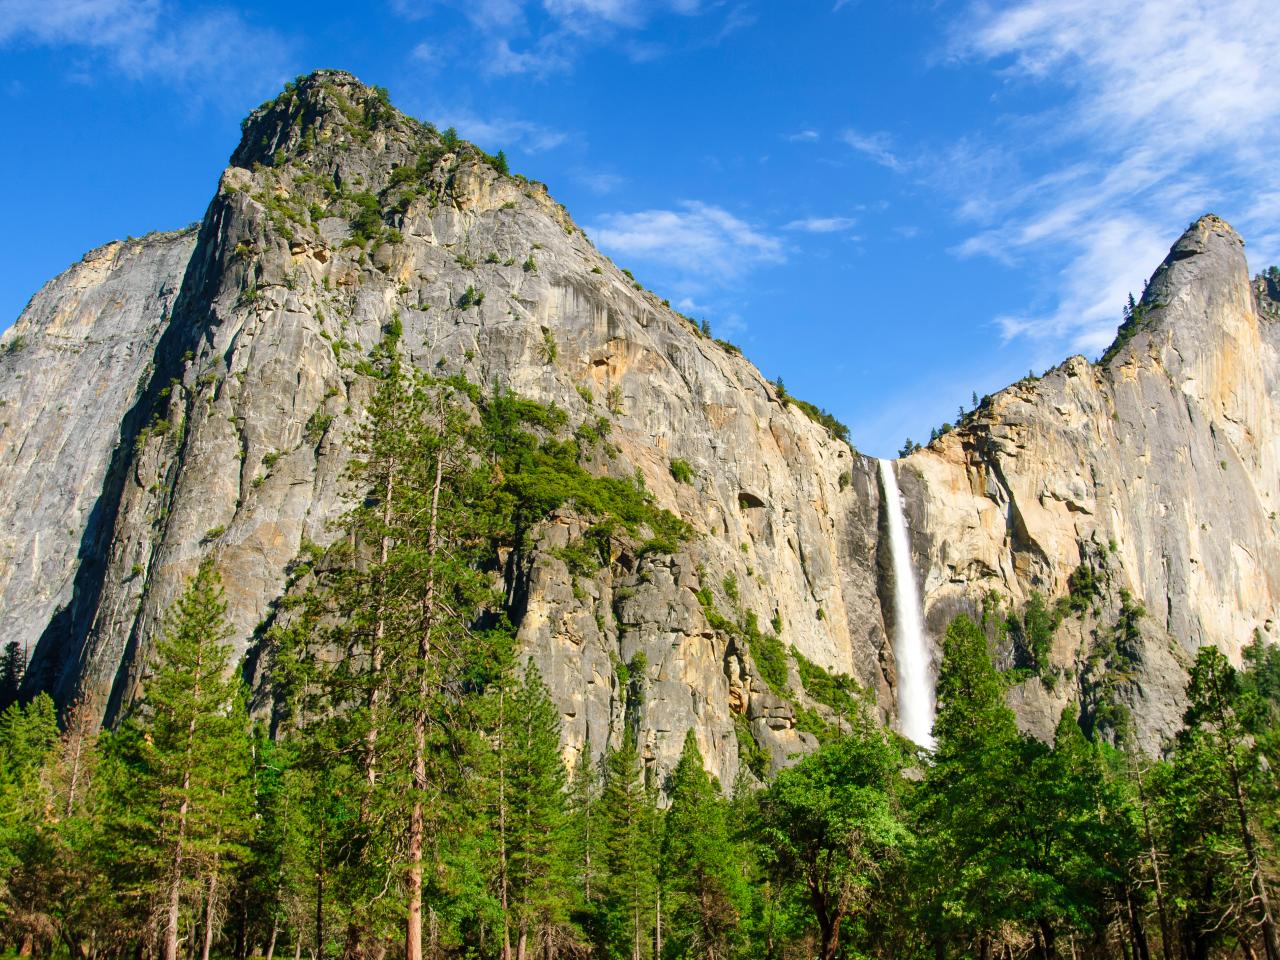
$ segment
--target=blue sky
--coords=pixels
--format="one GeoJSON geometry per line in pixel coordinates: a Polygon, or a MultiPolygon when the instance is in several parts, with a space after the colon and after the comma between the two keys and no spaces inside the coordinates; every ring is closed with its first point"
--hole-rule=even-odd
{"type": "Polygon", "coordinates": [[[764,373],[847,421],[858,449],[891,456],[907,434],[919,440],[971,399],[1078,351],[1095,357],[1111,338],[1127,291],[1136,291],[1189,220],[1212,209],[1244,233],[1254,271],[1280,258],[1280,23],[1269,0],[934,0],[773,0],[370,0],[366,2],[176,3],[165,0],[0,0],[0,104],[9,147],[0,153],[0,328],[7,327],[39,286],[98,243],[199,220],[237,138],[239,118],[299,72],[336,66],[389,89],[395,105],[508,155],[515,170],[545,181],[598,245],[650,287],[740,345],[764,373]]]}

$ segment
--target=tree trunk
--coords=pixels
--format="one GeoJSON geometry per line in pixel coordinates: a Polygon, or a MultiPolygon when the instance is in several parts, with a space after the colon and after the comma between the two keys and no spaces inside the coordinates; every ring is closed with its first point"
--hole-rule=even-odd
{"type": "Polygon", "coordinates": [[[1229,729],[1223,695],[1215,677],[1215,696],[1213,701],[1217,715],[1218,727],[1228,761],[1231,784],[1241,838],[1250,872],[1250,884],[1260,908],[1263,946],[1267,960],[1280,960],[1280,945],[1266,881],[1262,869],[1256,846],[1256,841],[1249,823],[1245,794],[1235,751],[1235,744],[1227,740],[1225,732],[1229,729]]]}
{"type": "Polygon", "coordinates": [[[277,940],[279,925],[278,920],[273,920],[271,932],[267,948],[265,954],[265,960],[273,960],[275,948],[277,940]]]}
{"type": "Polygon", "coordinates": [[[1044,917],[1037,919],[1037,924],[1043,939],[1043,952],[1046,960],[1052,960],[1057,956],[1056,945],[1056,934],[1052,927],[1044,917]]]}
{"type": "Polygon", "coordinates": [[[660,885],[656,891],[655,904],[655,958],[660,958],[662,954],[662,893],[660,885]]]}
{"type": "Polygon", "coordinates": [[[1249,824],[1247,810],[1241,778],[1235,757],[1232,751],[1229,764],[1234,798],[1242,841],[1251,875],[1250,882],[1261,910],[1261,926],[1263,946],[1267,960],[1280,960],[1280,946],[1266,882],[1257,850],[1255,838],[1249,824]]]}
{"type": "MultiPolygon", "coordinates": [[[[324,873],[322,867],[316,875],[315,920],[314,940],[315,946],[315,955],[318,960],[323,957],[323,926],[324,914],[323,910],[324,896],[324,873]]],[[[324,845],[322,840],[320,852],[320,859],[323,864],[324,850],[324,845]]]]}
{"type": "Polygon", "coordinates": [[[426,793],[426,730],[428,719],[427,699],[430,690],[427,664],[432,653],[432,631],[435,613],[435,578],[434,565],[438,549],[437,537],[438,533],[439,502],[443,478],[444,450],[437,450],[427,548],[428,582],[422,608],[423,616],[419,631],[418,658],[418,701],[413,714],[413,733],[412,784],[414,795],[410,820],[408,858],[409,901],[406,925],[406,960],[422,960],[422,862],[425,828],[424,798],[426,793]]]}
{"type": "MultiPolygon", "coordinates": [[[[182,797],[178,813],[178,835],[176,839],[171,875],[167,893],[165,934],[162,952],[162,960],[178,960],[178,950],[181,889],[181,873],[185,856],[185,832],[189,803],[187,796],[190,788],[190,771],[189,767],[183,772],[182,797]]],[[[194,717],[189,732],[189,742],[194,739],[194,717]]]]}
{"type": "Polygon", "coordinates": [[[214,870],[211,874],[205,908],[205,928],[200,960],[209,960],[214,930],[214,922],[215,902],[218,878],[217,871],[217,863],[215,858],[214,870]]]}
{"type": "Polygon", "coordinates": [[[497,747],[498,770],[499,870],[499,889],[503,928],[502,955],[503,960],[511,960],[509,884],[506,837],[505,770],[505,689],[500,686],[499,693],[498,738],[497,747]]]}
{"type": "Polygon", "coordinates": [[[1134,953],[1138,960],[1151,960],[1149,946],[1141,916],[1134,902],[1130,890],[1126,887],[1125,892],[1126,904],[1130,929],[1133,941],[1134,953]]]}

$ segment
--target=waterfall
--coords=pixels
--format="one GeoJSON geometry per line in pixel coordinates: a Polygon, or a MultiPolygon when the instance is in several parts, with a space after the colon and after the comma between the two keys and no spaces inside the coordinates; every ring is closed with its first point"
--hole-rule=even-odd
{"type": "Polygon", "coordinates": [[[894,582],[895,629],[892,643],[898,674],[897,698],[900,732],[922,747],[933,748],[934,692],[929,644],[923,625],[922,606],[913,570],[904,509],[892,461],[880,459],[879,464],[885,500],[894,582]]]}

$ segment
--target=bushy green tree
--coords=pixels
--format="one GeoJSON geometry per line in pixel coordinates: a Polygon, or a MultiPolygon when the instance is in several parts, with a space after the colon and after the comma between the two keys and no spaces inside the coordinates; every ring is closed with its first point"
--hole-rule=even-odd
{"type": "Polygon", "coordinates": [[[637,960],[654,956],[659,906],[657,879],[658,847],[654,824],[657,814],[651,793],[646,784],[633,736],[628,732],[621,746],[610,751],[606,757],[604,787],[601,799],[601,854],[603,870],[600,881],[601,897],[597,907],[599,948],[604,956],[637,960]]]}
{"type": "Polygon", "coordinates": [[[1280,803],[1280,788],[1272,761],[1265,754],[1270,712],[1217,648],[1204,647],[1199,651],[1187,689],[1189,702],[1163,797],[1174,855],[1173,878],[1180,891],[1183,918],[1189,940],[1203,948],[1230,937],[1251,945],[1256,929],[1266,960],[1280,960],[1280,945],[1277,941],[1275,880],[1278,852],[1273,832],[1280,803]]]}
{"type": "Polygon", "coordinates": [[[818,933],[818,957],[831,960],[841,951],[842,937],[857,943],[859,931],[851,929],[874,896],[886,865],[908,841],[908,830],[898,808],[896,789],[901,757],[884,732],[863,715],[852,718],[850,732],[793,767],[780,772],[760,797],[757,827],[763,843],[765,859],[779,883],[798,887],[808,901],[818,933]]]}

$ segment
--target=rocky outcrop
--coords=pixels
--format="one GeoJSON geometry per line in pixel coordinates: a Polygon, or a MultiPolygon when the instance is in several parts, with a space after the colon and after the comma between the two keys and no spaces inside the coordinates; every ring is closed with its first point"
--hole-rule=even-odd
{"type": "Polygon", "coordinates": [[[1180,724],[1182,667],[1198,645],[1215,643],[1233,657],[1256,636],[1272,637],[1280,602],[1280,526],[1276,518],[1280,479],[1276,460],[1280,327],[1250,286],[1241,238],[1217,217],[1207,216],[1190,226],[1152,278],[1130,322],[1098,365],[1076,356],[1037,379],[1023,381],[986,400],[964,425],[908,459],[903,470],[915,478],[912,508],[931,624],[936,631],[957,606],[977,607],[990,590],[1016,607],[1035,589],[1051,599],[1069,596],[1072,574],[1083,567],[1099,584],[1097,596],[1079,597],[1080,615],[1068,617],[1053,646],[1054,667],[1067,681],[1050,693],[1037,682],[1018,692],[1025,722],[1047,736],[1064,700],[1078,696],[1100,642],[1111,639],[1124,591],[1147,612],[1140,620],[1141,642],[1126,654],[1115,694],[1133,708],[1143,740],[1153,749],[1180,724]]]}
{"type": "MultiPolygon", "coordinates": [[[[257,647],[302,545],[332,538],[331,521],[344,510],[346,441],[372,391],[364,358],[397,316],[408,355],[419,366],[556,403],[575,424],[606,422],[614,455],[588,463],[593,471],[642,476],[660,504],[683,517],[697,533],[673,556],[621,554],[594,575],[574,575],[558,553],[589,521],[567,509],[544,526],[513,587],[521,646],[539,666],[563,712],[567,760],[617,741],[628,725],[658,772],[669,771],[690,728],[721,783],[732,784],[749,756],[757,774],[815,746],[814,722],[838,720],[803,684],[815,669],[852,675],[887,719],[894,715],[894,663],[885,630],[890,601],[877,467],[780,393],[731,346],[713,341],[600,254],[541,185],[501,172],[499,162],[391,109],[383,95],[338,72],[318,72],[253,113],[198,232],[105,247],[45,287],[4,340],[0,489],[5,507],[0,612],[10,636],[32,646],[29,688],[46,688],[111,720],[136,695],[163,612],[202,559],[212,555],[225,581],[236,647],[254,678],[257,647]],[[786,684],[764,679],[751,651],[776,636],[791,651],[786,684]]],[[[1068,699],[1132,705],[1146,741],[1154,745],[1176,715],[1185,650],[1204,641],[1235,651],[1274,614],[1274,348],[1233,232],[1208,218],[1189,231],[1151,284],[1131,337],[1100,367],[1079,359],[991,398],[960,428],[899,466],[931,628],[998,595],[1007,613],[1038,591],[1056,600],[1081,564],[1105,567],[1097,593],[1057,630],[1052,667],[1010,693],[1025,724],[1041,733],[1068,699]],[[1108,666],[1116,616],[1141,601],[1150,611],[1126,632],[1124,673],[1108,666]]]]}

